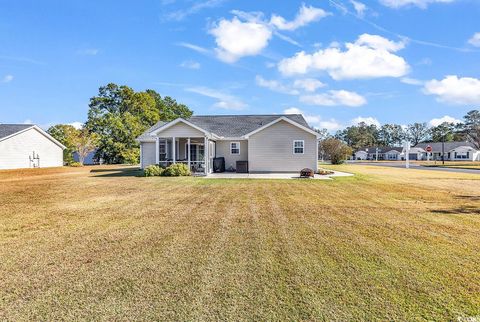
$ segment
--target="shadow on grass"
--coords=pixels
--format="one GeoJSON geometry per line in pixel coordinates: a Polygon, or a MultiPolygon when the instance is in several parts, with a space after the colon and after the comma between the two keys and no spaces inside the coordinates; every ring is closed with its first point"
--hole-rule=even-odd
{"type": "Polygon", "coordinates": [[[94,177],[141,177],[143,176],[143,172],[140,168],[136,168],[128,167],[130,168],[126,168],[104,169],[95,169],[90,171],[90,173],[92,173],[94,177]]]}
{"type": "Polygon", "coordinates": [[[460,199],[468,200],[473,201],[480,201],[480,196],[474,195],[458,195],[456,196],[455,197],[455,198],[460,199]]]}
{"type": "Polygon", "coordinates": [[[480,209],[479,207],[471,206],[461,206],[461,207],[449,209],[438,209],[430,211],[433,213],[440,214],[467,214],[480,215],[480,209]]]}

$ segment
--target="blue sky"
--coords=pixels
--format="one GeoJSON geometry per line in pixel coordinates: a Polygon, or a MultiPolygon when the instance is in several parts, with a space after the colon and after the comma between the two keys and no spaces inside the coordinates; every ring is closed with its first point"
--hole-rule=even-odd
{"type": "Polygon", "coordinates": [[[135,90],[154,89],[163,95],[169,95],[186,104],[197,114],[244,114],[302,112],[313,127],[325,127],[332,131],[359,121],[406,124],[417,121],[438,123],[440,119],[453,121],[462,117],[468,110],[480,107],[480,2],[475,0],[348,0],[284,1],[172,0],[140,1],[31,0],[15,1],[0,0],[0,123],[33,122],[43,126],[59,123],[85,122],[90,98],[96,94],[99,86],[112,82],[132,86],[135,90]]]}

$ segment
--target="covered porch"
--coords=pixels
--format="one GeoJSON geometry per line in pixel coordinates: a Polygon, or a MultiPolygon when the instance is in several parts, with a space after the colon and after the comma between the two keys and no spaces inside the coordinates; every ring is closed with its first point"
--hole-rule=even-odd
{"type": "Polygon", "coordinates": [[[181,163],[186,164],[190,170],[194,175],[206,175],[211,172],[212,167],[211,163],[213,158],[215,155],[215,142],[210,140],[206,137],[171,137],[157,136],[155,142],[155,148],[156,164],[163,166],[168,166],[172,164],[181,163]]]}

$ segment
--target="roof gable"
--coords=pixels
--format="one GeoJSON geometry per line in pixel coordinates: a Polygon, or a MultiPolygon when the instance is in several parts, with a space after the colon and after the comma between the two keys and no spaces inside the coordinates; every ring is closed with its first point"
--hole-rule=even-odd
{"type": "MultiPolygon", "coordinates": [[[[284,115],[272,114],[274,115],[203,115],[193,116],[184,120],[190,124],[195,126],[219,138],[241,138],[255,130],[280,118],[283,117],[311,131],[311,130],[302,115],[298,114],[284,115]]],[[[169,122],[167,123],[160,121],[149,129],[137,139],[141,141],[153,140],[153,135],[160,129],[175,121],[169,122]]]]}
{"type": "Polygon", "coordinates": [[[31,124],[0,124],[0,140],[13,135],[17,133],[32,127],[34,126],[31,124]]]}
{"type": "Polygon", "coordinates": [[[34,129],[51,141],[63,149],[67,148],[45,131],[36,125],[26,124],[0,124],[0,141],[6,140],[14,136],[24,132],[30,129],[34,129]]]}

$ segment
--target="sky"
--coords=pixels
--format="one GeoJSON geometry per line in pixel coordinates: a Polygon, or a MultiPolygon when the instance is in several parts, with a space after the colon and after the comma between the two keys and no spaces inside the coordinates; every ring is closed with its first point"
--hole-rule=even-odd
{"type": "Polygon", "coordinates": [[[82,0],[0,0],[0,123],[36,123],[43,127],[61,123],[78,125],[86,121],[89,99],[98,93],[98,88],[111,82],[138,90],[153,89],[189,106],[196,114],[267,114],[302,113],[312,127],[325,128],[332,132],[363,120],[370,124],[427,122],[433,126],[444,121],[457,122],[470,110],[480,108],[480,0],[317,0],[313,1],[187,0],[104,1],[82,0]]]}

